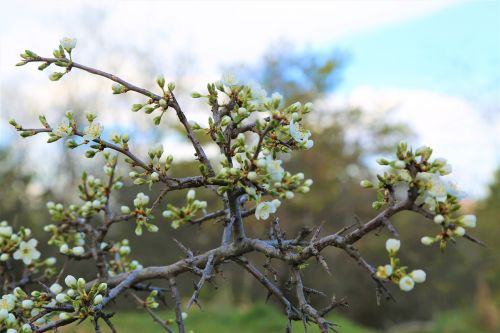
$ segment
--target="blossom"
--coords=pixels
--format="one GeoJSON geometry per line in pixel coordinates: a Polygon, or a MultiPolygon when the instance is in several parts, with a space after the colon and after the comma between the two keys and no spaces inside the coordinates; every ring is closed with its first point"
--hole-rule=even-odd
{"type": "Polygon", "coordinates": [[[187,192],[187,200],[189,201],[193,201],[195,198],[195,191],[191,189],[187,192]]]}
{"type": "Polygon", "coordinates": [[[0,300],[0,310],[2,310],[11,311],[15,306],[15,296],[11,294],[6,294],[8,295],[3,295],[1,299],[0,300]]]}
{"type": "Polygon", "coordinates": [[[19,249],[13,254],[13,258],[17,260],[21,260],[23,261],[25,265],[29,265],[34,260],[38,259],[40,256],[40,252],[36,250],[36,246],[38,242],[36,239],[30,239],[28,242],[22,241],[19,246],[19,249]]]}
{"type": "Polygon", "coordinates": [[[396,253],[400,248],[400,240],[394,239],[391,238],[386,241],[386,248],[389,253],[396,253]]]}
{"type": "Polygon", "coordinates": [[[385,279],[391,276],[393,272],[393,269],[391,265],[386,265],[384,266],[379,266],[376,273],[377,277],[385,279]]]}
{"type": "Polygon", "coordinates": [[[60,40],[60,44],[66,51],[70,53],[72,49],[74,49],[76,46],[77,40],[78,39],[65,37],[60,40]]]}
{"type": "Polygon", "coordinates": [[[399,282],[399,286],[401,290],[406,291],[411,291],[414,287],[415,282],[411,277],[407,275],[402,278],[401,279],[399,282]]]}
{"type": "Polygon", "coordinates": [[[414,282],[418,283],[422,283],[425,282],[426,278],[426,274],[425,271],[418,269],[419,270],[415,270],[410,273],[410,277],[412,278],[414,282]]]}
{"type": "Polygon", "coordinates": [[[258,220],[262,219],[265,220],[269,218],[269,215],[275,213],[279,204],[279,200],[276,199],[271,202],[262,202],[258,204],[256,208],[255,215],[258,220]]]}
{"type": "Polygon", "coordinates": [[[445,185],[441,178],[438,174],[423,172],[417,174],[417,179],[421,181],[425,187],[427,194],[435,198],[439,202],[444,202],[447,197],[447,190],[445,185]]]}
{"type": "Polygon", "coordinates": [[[54,134],[60,137],[65,137],[73,134],[73,128],[69,120],[70,119],[64,118],[56,127],[53,131],[54,134]]]}
{"type": "Polygon", "coordinates": [[[269,173],[273,181],[277,182],[281,182],[282,179],[284,175],[284,170],[281,166],[282,161],[273,159],[271,155],[267,155],[269,156],[266,159],[266,169],[268,173],[269,173]]]}
{"type": "Polygon", "coordinates": [[[308,140],[311,134],[310,131],[301,132],[300,129],[296,127],[293,118],[290,122],[289,127],[290,136],[299,144],[303,143],[307,143],[308,140]]]}
{"type": "Polygon", "coordinates": [[[84,140],[91,141],[97,139],[101,135],[103,128],[104,127],[97,122],[91,122],[84,130],[84,137],[83,135],[84,140]]]}

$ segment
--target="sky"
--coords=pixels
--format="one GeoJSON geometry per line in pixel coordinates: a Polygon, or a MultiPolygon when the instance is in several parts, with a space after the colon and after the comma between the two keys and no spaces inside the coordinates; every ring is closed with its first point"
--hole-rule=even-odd
{"type": "MultiPolygon", "coordinates": [[[[193,64],[185,75],[188,89],[199,90],[207,82],[219,79],[222,66],[241,63],[255,63],[269,46],[281,40],[291,41],[297,48],[307,48],[322,52],[338,50],[347,55],[342,84],[324,101],[333,107],[359,106],[375,115],[391,108],[391,117],[408,123],[418,135],[412,145],[432,145],[438,155],[446,157],[454,167],[454,178],[466,192],[476,197],[483,196],[494,171],[500,164],[500,1],[265,1],[183,1],[127,1],[75,2],[45,0],[2,3],[0,17],[0,106],[0,142],[9,142],[13,138],[4,123],[16,104],[7,99],[8,92],[18,87],[26,105],[49,108],[58,102],[46,97],[65,93],[59,82],[51,86],[45,76],[32,69],[14,67],[19,53],[27,47],[41,54],[49,54],[62,36],[79,37],[77,52],[86,64],[102,63],[96,55],[108,43],[126,51],[131,45],[144,52],[144,59],[152,59],[153,70],[173,75],[181,60],[193,64]],[[84,15],[92,15],[90,24],[82,26],[84,15]]],[[[127,62],[123,55],[104,63],[118,69],[120,75],[140,84],[141,72],[121,64],[127,62]]],[[[96,81],[76,75],[68,84],[90,94],[89,84],[96,81]]],[[[116,98],[104,104],[95,104],[105,109],[116,103],[116,98]]],[[[166,149],[175,149],[176,145],[166,143],[166,149]]],[[[115,119],[108,116],[108,122],[115,119]]]]}

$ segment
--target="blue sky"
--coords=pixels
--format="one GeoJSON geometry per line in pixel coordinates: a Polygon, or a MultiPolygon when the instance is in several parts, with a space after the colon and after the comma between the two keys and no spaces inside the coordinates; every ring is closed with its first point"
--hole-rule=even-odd
{"type": "Polygon", "coordinates": [[[360,85],[371,85],[376,87],[395,86],[403,88],[423,88],[447,94],[459,95],[486,103],[499,103],[500,75],[500,1],[471,1],[450,6],[430,14],[393,25],[376,29],[349,34],[339,39],[336,44],[350,55],[344,81],[340,89],[348,91],[360,85]]]}

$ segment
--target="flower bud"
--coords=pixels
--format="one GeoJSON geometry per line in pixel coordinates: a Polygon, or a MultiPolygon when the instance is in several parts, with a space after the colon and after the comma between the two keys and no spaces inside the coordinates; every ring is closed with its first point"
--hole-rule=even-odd
{"type": "Polygon", "coordinates": [[[66,276],[65,280],[64,280],[66,285],[71,288],[72,288],[76,287],[77,281],[75,277],[71,275],[67,275],[69,276],[66,276]]]}
{"type": "Polygon", "coordinates": [[[434,221],[436,224],[440,224],[444,222],[445,219],[443,215],[439,214],[434,217],[434,221]]]}
{"type": "Polygon", "coordinates": [[[73,247],[71,251],[73,255],[77,256],[81,256],[83,255],[85,251],[83,247],[81,246],[75,246],[77,247],[73,247]]]}
{"type": "Polygon", "coordinates": [[[101,303],[103,299],[103,296],[99,294],[95,296],[93,301],[94,305],[97,305],[101,303]]]}
{"type": "Polygon", "coordinates": [[[361,186],[365,188],[371,188],[373,187],[373,183],[368,180],[362,180],[360,183],[361,186]]]}
{"type": "Polygon", "coordinates": [[[415,270],[410,273],[410,277],[417,283],[421,283],[425,282],[426,278],[426,274],[425,271],[418,269],[420,270],[415,270]]]}
{"type": "Polygon", "coordinates": [[[421,238],[421,243],[424,245],[432,245],[436,240],[435,238],[427,236],[425,236],[421,238]]]}
{"type": "Polygon", "coordinates": [[[476,226],[476,216],[474,215],[464,215],[459,218],[457,222],[461,225],[465,227],[471,228],[475,228],[476,226]]]}
{"type": "Polygon", "coordinates": [[[124,214],[130,214],[131,212],[130,208],[127,206],[121,206],[121,213],[124,214]]]}
{"type": "Polygon", "coordinates": [[[394,239],[391,238],[386,241],[386,250],[391,254],[395,254],[400,248],[400,240],[394,239]]]}
{"type": "Polygon", "coordinates": [[[162,76],[161,74],[156,77],[156,82],[160,88],[164,88],[165,83],[165,79],[163,75],[162,76]]]}
{"type": "Polygon", "coordinates": [[[58,294],[62,292],[63,291],[63,287],[59,284],[57,283],[55,283],[51,285],[49,289],[50,289],[51,292],[57,295],[58,294]]]}

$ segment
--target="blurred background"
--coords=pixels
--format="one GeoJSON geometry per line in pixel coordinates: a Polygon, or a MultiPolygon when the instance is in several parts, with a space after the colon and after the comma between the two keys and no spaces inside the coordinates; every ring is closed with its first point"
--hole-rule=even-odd
{"type": "MultiPolygon", "coordinates": [[[[326,292],[327,298],[313,296],[313,302],[326,303],[331,295],[346,298],[350,306],[330,316],[343,332],[500,332],[500,1],[217,1],[84,1],[45,1],[1,2],[0,19],[0,219],[31,226],[42,239],[47,238],[42,229],[50,220],[44,204],[49,200],[66,203],[78,201],[75,188],[82,170],[102,177],[102,167],[83,157],[84,149],[67,150],[62,143],[48,145],[42,135],[22,141],[7,123],[10,117],[27,126],[38,125],[38,114],[45,114],[50,123],[57,121],[70,108],[83,119],[84,110],[97,113],[107,136],[116,131],[131,135],[132,149],[145,156],[148,145],[159,141],[178,163],[172,172],[176,176],[197,174],[197,166],[190,162],[194,151],[184,140],[174,116],[157,128],[146,115],[129,111],[132,104],[144,101],[138,94],[112,95],[110,82],[76,70],[56,83],[48,81],[48,72],[38,72],[34,66],[14,67],[25,48],[48,57],[63,36],[78,38],[73,60],[114,74],[145,88],[156,90],[154,77],[161,73],[177,84],[178,98],[188,118],[206,124],[209,108],[188,96],[193,91],[203,92],[207,82],[217,81],[225,73],[235,73],[243,82],[259,82],[269,93],[279,91],[288,101],[314,102],[316,109],[309,119],[315,145],[312,150],[295,155],[286,161],[286,169],[303,172],[315,181],[310,193],[285,203],[278,213],[283,227],[289,236],[305,225],[313,226],[324,222],[324,232],[333,232],[359,219],[364,221],[375,214],[371,207],[375,193],[359,188],[359,180],[373,177],[378,170],[373,158],[387,155],[401,139],[416,147],[423,144],[433,146],[436,156],[446,157],[455,169],[449,177],[469,194],[463,201],[464,212],[477,214],[479,223],[474,235],[488,244],[486,249],[461,240],[443,253],[420,245],[420,238],[430,232],[421,217],[405,213],[393,220],[403,238],[402,260],[411,267],[420,267],[428,271],[428,281],[407,295],[394,288],[395,301],[377,302],[371,278],[342,253],[331,250],[325,253],[333,275],[318,274],[321,268],[314,263],[306,269],[307,284],[326,292]]],[[[194,310],[186,324],[196,332],[284,332],[285,318],[272,298],[266,303],[266,292],[239,269],[226,267],[223,276],[202,292],[202,310],[194,310]]],[[[213,224],[174,230],[159,221],[160,233],[134,237],[132,225],[119,225],[112,235],[113,239],[130,238],[134,256],[144,265],[163,265],[183,255],[170,239],[175,237],[199,252],[218,244],[221,225],[213,224]]],[[[132,300],[116,318],[120,332],[152,331],[156,329],[146,314],[137,315],[132,300]]],[[[360,250],[373,265],[387,261],[383,244],[389,234],[384,231],[360,241],[360,250]]],[[[139,190],[153,195],[158,189],[132,187],[126,166],[121,167],[126,186],[115,199],[115,205],[128,204],[139,190]]],[[[267,226],[250,218],[246,226],[253,236],[264,237],[267,226]]],[[[190,296],[196,276],[186,276],[180,285],[186,298],[190,296]]],[[[77,263],[71,270],[90,277],[93,268],[77,263]]],[[[285,284],[286,271],[276,266],[281,283],[285,284]]],[[[176,203],[184,194],[171,194],[166,201],[176,203]]],[[[67,332],[86,332],[86,326],[68,328],[67,332]]],[[[167,306],[163,317],[173,316],[167,306]]],[[[207,144],[210,155],[218,151],[207,144]]]]}

